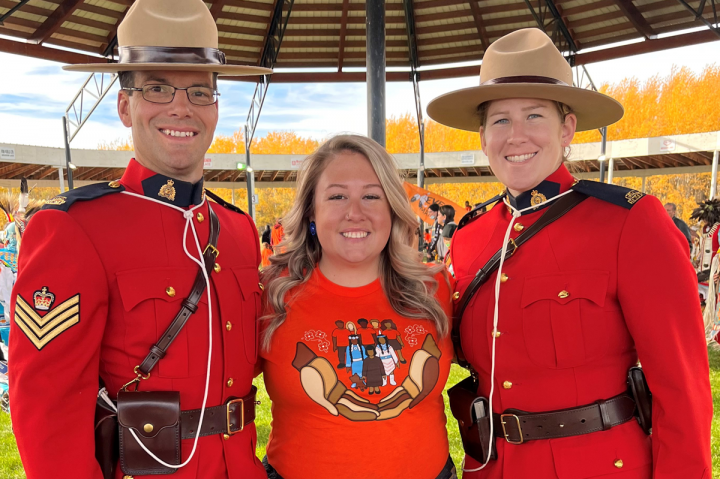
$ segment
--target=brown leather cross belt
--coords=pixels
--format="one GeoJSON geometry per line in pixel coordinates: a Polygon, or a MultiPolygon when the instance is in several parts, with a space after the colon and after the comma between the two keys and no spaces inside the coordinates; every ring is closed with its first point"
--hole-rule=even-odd
{"type": "MultiPolygon", "coordinates": [[[[253,422],[255,418],[256,394],[257,388],[253,385],[248,395],[242,398],[229,400],[226,404],[214,407],[206,408],[200,433],[200,437],[218,434],[223,434],[231,436],[242,431],[245,426],[253,422]]],[[[197,432],[201,409],[181,411],[181,439],[194,439],[197,432]]]]}
{"type": "Polygon", "coordinates": [[[529,413],[521,410],[509,409],[502,414],[493,413],[494,425],[494,435],[499,438],[503,438],[512,444],[519,444],[531,440],[560,438],[587,434],[608,429],[626,422],[634,417],[635,403],[631,396],[622,394],[607,400],[600,400],[586,406],[542,413],[529,413]]]}

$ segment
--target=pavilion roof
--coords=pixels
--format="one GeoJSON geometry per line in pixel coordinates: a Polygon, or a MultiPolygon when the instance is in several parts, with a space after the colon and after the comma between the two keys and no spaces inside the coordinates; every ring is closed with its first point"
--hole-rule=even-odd
{"type": "MultiPolygon", "coordinates": [[[[580,63],[720,39],[720,34],[709,29],[668,38],[655,38],[659,35],[706,25],[691,10],[703,5],[705,19],[713,23],[714,0],[480,0],[386,0],[387,63],[388,67],[411,67],[410,43],[417,48],[416,67],[421,67],[479,60],[490,43],[513,30],[545,24],[547,32],[565,52],[576,51],[580,63]],[[646,40],[641,43],[613,48],[611,52],[583,53],[589,49],[633,39],[646,40]]],[[[265,46],[272,40],[272,25],[284,8],[283,17],[289,19],[275,67],[296,69],[326,67],[339,69],[365,66],[365,2],[360,0],[216,0],[206,2],[217,22],[221,48],[226,54],[230,63],[260,65],[265,46]]],[[[119,23],[134,0],[29,0],[0,25],[0,34],[24,40],[28,43],[0,39],[0,50],[71,63],[108,61],[101,55],[110,53],[119,23]],[[86,55],[57,50],[51,46],[65,47],[90,54],[86,55]]],[[[0,0],[0,16],[18,4],[22,0],[0,0]]]]}

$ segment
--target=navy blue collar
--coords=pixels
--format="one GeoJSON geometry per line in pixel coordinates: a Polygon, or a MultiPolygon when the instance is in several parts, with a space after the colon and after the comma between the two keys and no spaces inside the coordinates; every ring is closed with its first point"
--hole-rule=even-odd
{"type": "MultiPolygon", "coordinates": [[[[543,181],[531,189],[514,196],[508,191],[507,198],[508,203],[517,210],[521,210],[539,205],[544,202],[555,197],[571,188],[576,179],[567,171],[563,164],[557,170],[550,175],[543,181]]],[[[541,206],[538,206],[523,213],[524,214],[529,214],[543,209],[553,203],[547,203],[541,206]]]]}
{"type": "Polygon", "coordinates": [[[187,207],[200,204],[203,199],[204,181],[202,178],[195,184],[188,182],[175,179],[160,174],[156,174],[145,179],[141,182],[144,195],[179,207],[187,207]]]}

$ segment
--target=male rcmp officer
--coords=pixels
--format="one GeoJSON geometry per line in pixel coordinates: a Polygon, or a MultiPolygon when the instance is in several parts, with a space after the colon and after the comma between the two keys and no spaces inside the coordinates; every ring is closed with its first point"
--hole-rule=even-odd
{"type": "MultiPolygon", "coordinates": [[[[218,121],[216,75],[268,74],[268,69],[227,64],[218,47],[217,27],[202,0],[137,0],[118,29],[120,63],[73,66],[66,70],[123,72],[117,110],[124,125],[132,128],[136,156],[119,181],[92,185],[64,193],[53,199],[32,220],[25,235],[18,279],[13,294],[14,331],[12,345],[11,386],[13,426],[28,479],[62,478],[102,479],[101,470],[95,458],[94,419],[99,377],[113,399],[124,384],[138,377],[134,371],[178,313],[200,269],[190,257],[198,258],[209,242],[214,213],[219,220],[218,253],[195,312],[146,379],[138,382],[139,391],[179,391],[182,411],[220,406],[214,415],[207,409],[193,458],[172,475],[176,478],[266,478],[261,462],[255,457],[254,390],[251,383],[257,356],[257,316],[262,286],[258,281],[259,247],[256,229],[250,217],[230,205],[207,202],[203,188],[203,160],[218,121]],[[244,398],[244,428],[227,429],[227,403],[235,398],[244,398]]],[[[189,459],[196,437],[183,430],[182,463],[189,459]]],[[[236,406],[231,417],[242,418],[236,406]]],[[[124,477],[119,467],[115,477],[124,477]]]]}

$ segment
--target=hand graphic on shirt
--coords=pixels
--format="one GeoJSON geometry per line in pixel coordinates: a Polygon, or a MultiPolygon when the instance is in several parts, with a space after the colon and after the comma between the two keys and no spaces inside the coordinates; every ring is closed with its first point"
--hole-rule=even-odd
{"type": "MultiPolygon", "coordinates": [[[[306,393],[313,401],[322,406],[335,416],[341,415],[352,421],[367,421],[391,419],[400,415],[405,409],[412,408],[425,398],[434,389],[439,377],[439,359],[442,354],[431,334],[427,334],[420,350],[415,351],[410,362],[408,374],[403,383],[377,404],[361,397],[339,381],[335,370],[330,362],[324,358],[318,356],[304,343],[298,341],[295,357],[292,364],[300,373],[301,384],[306,393]]],[[[361,381],[367,382],[364,376],[361,381]]]]}

